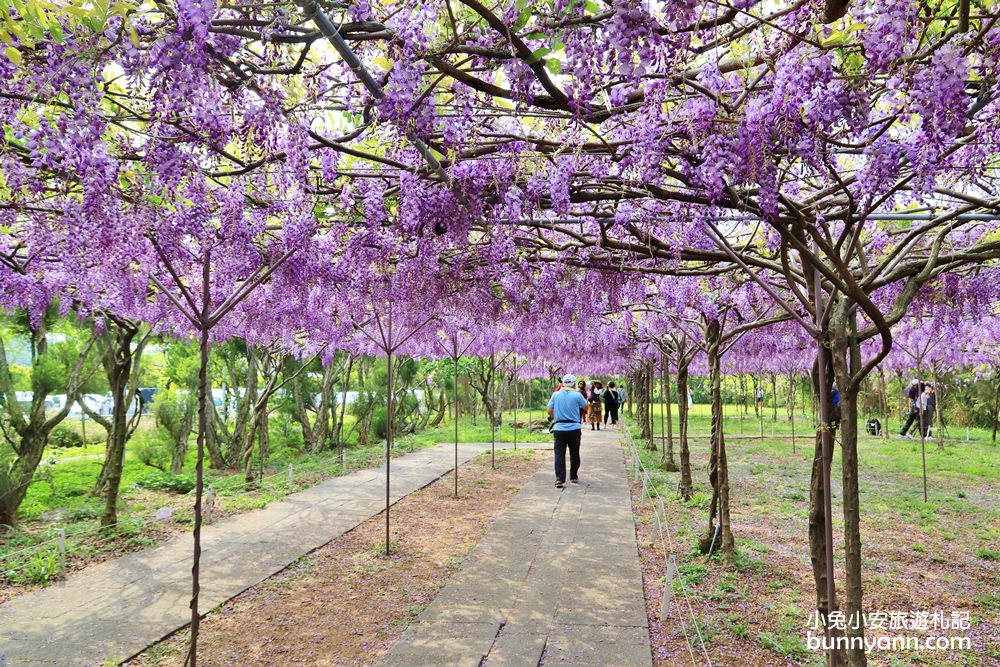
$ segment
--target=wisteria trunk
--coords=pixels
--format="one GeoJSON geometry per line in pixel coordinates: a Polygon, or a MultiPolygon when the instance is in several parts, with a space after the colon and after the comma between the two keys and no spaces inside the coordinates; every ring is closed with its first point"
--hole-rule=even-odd
{"type": "Polygon", "coordinates": [[[110,458],[106,462],[105,508],[101,521],[102,528],[117,524],[117,503],[123,468],[126,442],[128,434],[128,413],[127,387],[133,364],[131,346],[136,330],[131,328],[117,327],[113,347],[107,351],[111,358],[109,366],[113,406],[112,428],[109,437],[110,446],[107,452],[110,458]]]}
{"type": "Polygon", "coordinates": [[[649,401],[648,380],[647,382],[648,375],[647,368],[644,366],[636,372],[633,389],[635,394],[635,407],[636,417],[639,423],[640,429],[640,438],[647,442],[647,448],[652,444],[652,429],[649,416],[650,412],[649,401]]]}
{"type": "Polygon", "coordinates": [[[673,424],[671,408],[672,401],[670,376],[668,368],[665,365],[661,379],[665,403],[664,407],[666,424],[665,428],[666,442],[664,451],[663,464],[664,469],[671,472],[676,472],[678,469],[674,454],[673,424]]]}
{"type": "Polygon", "coordinates": [[[679,424],[680,468],[681,476],[681,495],[686,500],[690,499],[692,492],[692,478],[690,462],[690,453],[688,441],[688,414],[689,410],[688,399],[688,363],[678,363],[677,381],[679,424]]]}
{"type": "Polygon", "coordinates": [[[997,379],[996,398],[994,407],[993,416],[992,441],[996,443],[997,437],[998,427],[1000,427],[1000,369],[995,369],[995,376],[997,379]]]}
{"type": "MultiPolygon", "coordinates": [[[[844,306],[836,308],[830,325],[832,365],[837,385],[841,392],[840,407],[841,412],[842,482],[845,549],[845,566],[846,576],[844,612],[848,619],[861,619],[863,607],[860,518],[858,438],[858,390],[860,379],[854,377],[860,366],[860,353],[853,332],[854,313],[844,306]]],[[[844,633],[851,641],[846,653],[849,667],[864,667],[867,663],[864,645],[864,622],[848,622],[844,633]]]]}
{"type": "Polygon", "coordinates": [[[653,411],[654,397],[653,386],[654,368],[652,363],[648,363],[645,368],[644,373],[644,394],[646,401],[646,419],[648,427],[648,449],[656,452],[658,448],[655,439],[655,423],[653,417],[653,411]]]}
{"type": "MultiPolygon", "coordinates": [[[[831,608],[826,564],[827,560],[826,526],[827,518],[823,494],[823,444],[821,431],[816,429],[814,441],[814,455],[811,473],[810,492],[809,533],[810,557],[816,590],[816,607],[822,622],[826,624],[831,608]]],[[[811,375],[812,394],[814,404],[818,402],[819,386],[817,365],[814,365],[811,375]]],[[[836,610],[835,599],[833,610],[836,610]]]]}
{"type": "Polygon", "coordinates": [[[711,549],[715,531],[714,521],[717,515],[719,524],[719,537],[717,541],[721,543],[724,561],[727,565],[733,565],[735,561],[735,543],[731,528],[728,468],[723,427],[720,357],[721,330],[718,322],[711,322],[708,326],[706,334],[706,343],[710,377],[711,413],[711,435],[712,451],[710,461],[710,478],[713,488],[713,497],[706,540],[703,546],[705,551],[711,549]]]}

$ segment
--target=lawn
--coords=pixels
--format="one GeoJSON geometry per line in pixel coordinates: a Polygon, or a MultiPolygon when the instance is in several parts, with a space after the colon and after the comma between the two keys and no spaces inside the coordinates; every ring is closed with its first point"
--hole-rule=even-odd
{"type": "MultiPolygon", "coordinates": [[[[193,516],[193,479],[196,460],[195,440],[192,436],[181,476],[168,475],[141,462],[132,451],[127,451],[121,484],[118,527],[112,531],[98,531],[104,500],[91,493],[103,461],[104,442],[48,451],[22,506],[18,529],[0,537],[0,600],[59,578],[57,539],[59,529],[67,532],[67,572],[71,572],[102,559],[152,546],[164,538],[189,529],[193,516]],[[156,520],[156,512],[169,507],[170,518],[156,520]]],[[[206,469],[206,486],[212,486],[216,496],[214,511],[216,517],[262,507],[290,492],[343,473],[338,452],[329,450],[311,454],[302,452],[292,440],[283,439],[284,426],[274,419],[271,450],[264,472],[265,482],[248,486],[239,471],[206,469]],[[288,470],[291,464],[293,481],[289,484],[288,470]]],[[[394,454],[400,455],[442,442],[454,442],[454,420],[447,417],[435,428],[395,439],[394,454]]],[[[353,439],[346,449],[347,471],[380,465],[384,456],[384,444],[379,441],[362,447],[353,439]]],[[[544,431],[531,433],[523,426],[514,431],[512,413],[506,413],[495,435],[497,442],[546,442],[552,437],[544,431]]],[[[491,442],[491,428],[480,414],[474,424],[471,415],[459,419],[459,442],[491,442]]],[[[544,410],[518,411],[518,423],[545,418],[544,410]]],[[[88,437],[101,430],[96,425],[88,424],[88,437]]]]}
{"type": "MultiPolygon", "coordinates": [[[[637,503],[638,527],[649,601],[656,665],[669,665],[687,653],[688,638],[700,649],[693,627],[696,619],[714,663],[739,665],[822,664],[821,657],[806,649],[805,634],[815,594],[808,554],[807,524],[809,483],[812,454],[811,439],[800,438],[793,453],[790,437],[739,438],[738,419],[727,419],[727,450],[731,476],[732,522],[740,557],[734,570],[699,554],[694,546],[706,530],[711,491],[707,478],[709,449],[706,437],[691,439],[695,496],[685,504],[676,495],[678,474],[659,469],[660,452],[642,452],[657,491],[664,497],[667,523],[678,552],[679,574],[694,610],[681,623],[661,624],[658,615],[665,563],[654,531],[655,517],[647,504],[637,503]]],[[[931,440],[926,443],[928,502],[923,502],[921,446],[918,440],[862,436],[859,443],[865,604],[867,611],[969,611],[971,618],[972,651],[876,651],[871,654],[871,665],[1000,665],[1000,651],[994,639],[1000,634],[1000,549],[1000,510],[996,501],[1000,466],[1000,449],[985,431],[972,430],[972,440],[947,440],[941,452],[931,440]]],[[[842,596],[843,576],[839,446],[833,463],[835,556],[842,596]]],[[[692,421],[692,433],[708,434],[707,406],[698,405],[692,421]]],[[[790,431],[779,410],[778,424],[765,419],[765,434],[790,431]]],[[[795,428],[808,437],[807,422],[795,428]]]]}

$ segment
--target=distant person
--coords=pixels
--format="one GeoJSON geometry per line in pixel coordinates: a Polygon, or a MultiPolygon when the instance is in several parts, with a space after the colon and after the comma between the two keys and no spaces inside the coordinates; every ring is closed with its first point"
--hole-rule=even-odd
{"type": "MultiPolygon", "coordinates": [[[[583,398],[586,403],[588,401],[589,397],[588,383],[581,379],[577,385],[577,389],[583,398]]],[[[586,423],[586,413],[585,411],[581,418],[581,424],[586,423]]]]}
{"type": "Polygon", "coordinates": [[[582,431],[581,420],[586,413],[588,404],[579,390],[575,388],[576,379],[574,375],[568,374],[563,377],[563,388],[551,396],[547,407],[548,415],[553,421],[555,472],[556,477],[555,486],[562,489],[566,482],[566,450],[569,449],[570,457],[570,470],[569,481],[574,484],[578,483],[578,473],[580,465],[580,447],[582,431]]]}
{"type": "Polygon", "coordinates": [[[933,384],[928,383],[925,388],[919,399],[921,416],[921,435],[925,438],[927,437],[934,421],[936,405],[936,399],[935,390],[933,384]]]}
{"type": "Polygon", "coordinates": [[[604,393],[604,422],[606,426],[610,418],[612,426],[616,426],[618,422],[618,412],[620,405],[619,395],[615,386],[615,382],[611,381],[607,389],[604,393]]]}
{"type": "Polygon", "coordinates": [[[765,393],[763,387],[757,390],[755,397],[755,413],[760,414],[762,410],[763,406],[764,399],[765,393]]]}
{"type": "Polygon", "coordinates": [[[595,381],[592,386],[592,390],[588,402],[588,420],[592,430],[600,430],[602,415],[603,391],[603,384],[599,381],[595,381]]]}
{"type": "Polygon", "coordinates": [[[907,411],[908,417],[901,430],[900,437],[905,437],[914,438],[908,432],[915,421],[918,421],[920,413],[919,400],[921,393],[919,379],[913,379],[910,386],[907,390],[907,411]]]}

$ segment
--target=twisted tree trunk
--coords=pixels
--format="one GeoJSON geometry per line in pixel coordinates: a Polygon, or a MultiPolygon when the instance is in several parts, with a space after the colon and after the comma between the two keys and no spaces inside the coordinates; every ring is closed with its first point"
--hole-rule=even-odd
{"type": "MultiPolygon", "coordinates": [[[[848,619],[862,619],[863,604],[860,521],[858,437],[858,390],[861,378],[854,377],[861,366],[860,353],[856,337],[856,313],[845,304],[834,309],[830,324],[831,355],[835,381],[840,392],[843,502],[845,549],[845,566],[846,578],[844,611],[848,619]]],[[[851,641],[846,653],[849,667],[865,667],[867,663],[864,645],[864,623],[853,623],[849,622],[844,633],[851,641]]]]}
{"type": "Polygon", "coordinates": [[[664,459],[663,466],[666,471],[676,472],[678,469],[674,454],[674,448],[673,427],[671,407],[672,400],[669,368],[665,364],[661,378],[661,383],[665,399],[666,435],[666,443],[664,451],[664,459]]]}
{"type": "Polygon", "coordinates": [[[677,375],[677,383],[679,419],[680,470],[681,474],[681,495],[686,500],[690,499],[692,492],[692,478],[690,462],[690,453],[688,441],[688,414],[689,410],[688,399],[688,363],[686,359],[681,359],[678,364],[677,375]]]}
{"type": "Polygon", "coordinates": [[[713,321],[708,323],[705,336],[710,378],[711,409],[712,415],[711,438],[712,448],[709,477],[713,488],[713,500],[709,516],[708,533],[702,544],[703,551],[708,552],[711,548],[714,540],[718,546],[720,541],[724,560],[727,565],[735,564],[735,543],[731,528],[728,468],[723,427],[720,356],[721,330],[719,322],[713,321]],[[715,541],[715,520],[717,516],[719,523],[719,538],[715,541]]]}
{"type": "Polygon", "coordinates": [[[128,434],[128,384],[133,365],[132,341],[138,332],[138,328],[128,323],[117,323],[114,327],[114,343],[109,342],[105,355],[105,366],[111,389],[113,404],[113,420],[109,440],[110,447],[105,465],[107,470],[105,507],[101,520],[102,528],[117,524],[117,504],[124,460],[125,446],[128,434]]]}

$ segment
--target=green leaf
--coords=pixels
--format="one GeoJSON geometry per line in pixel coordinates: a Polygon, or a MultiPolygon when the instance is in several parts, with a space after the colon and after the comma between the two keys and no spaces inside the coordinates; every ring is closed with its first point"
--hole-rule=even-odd
{"type": "Polygon", "coordinates": [[[53,40],[58,44],[62,44],[64,41],[64,35],[62,29],[60,25],[57,20],[52,20],[49,26],[49,31],[52,36],[53,40]]]}
{"type": "Polygon", "coordinates": [[[542,47],[532,52],[525,62],[530,65],[541,61],[544,57],[552,52],[551,48],[546,47],[542,47]]]}
{"type": "Polygon", "coordinates": [[[863,28],[864,24],[854,24],[842,30],[834,31],[827,39],[821,39],[821,44],[825,47],[837,47],[847,45],[851,40],[853,33],[863,28]]]}
{"type": "Polygon", "coordinates": [[[129,38],[131,42],[134,46],[138,48],[140,44],[139,36],[134,26],[130,23],[128,26],[129,38]]]}
{"type": "Polygon", "coordinates": [[[72,5],[68,5],[62,9],[63,11],[69,14],[82,21],[90,16],[90,12],[82,8],[72,5]]]}
{"type": "Polygon", "coordinates": [[[17,65],[22,65],[22,56],[19,50],[11,46],[5,48],[4,52],[7,58],[17,65]]]}
{"type": "Polygon", "coordinates": [[[513,27],[515,32],[519,32],[527,24],[531,17],[532,13],[530,9],[523,9],[520,13],[513,27]]]}
{"type": "Polygon", "coordinates": [[[551,73],[555,75],[559,75],[562,71],[561,66],[561,61],[557,59],[553,58],[546,61],[546,66],[551,73]]]}

